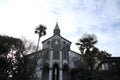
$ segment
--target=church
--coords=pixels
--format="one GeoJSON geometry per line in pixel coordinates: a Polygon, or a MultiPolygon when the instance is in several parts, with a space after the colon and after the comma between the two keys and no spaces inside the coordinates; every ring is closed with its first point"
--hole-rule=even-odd
{"type": "Polygon", "coordinates": [[[79,65],[81,65],[83,60],[82,59],[81,55],[80,54],[76,52],[71,50],[70,47],[72,43],[73,42],[71,42],[63,37],[62,37],[60,33],[61,33],[61,31],[58,24],[57,22],[53,31],[53,35],[47,39],[43,41],[42,40],[42,44],[43,48],[40,51],[33,53],[29,55],[29,59],[31,59],[31,60],[35,58],[36,58],[37,64],[35,68],[35,71],[34,76],[36,80],[68,80],[70,76],[70,70],[78,66],[79,65]]]}
{"type": "MultiPolygon", "coordinates": [[[[61,33],[60,27],[59,26],[57,22],[53,30],[53,35],[47,39],[43,41],[42,42],[42,49],[36,52],[34,52],[28,55],[27,58],[29,59],[28,62],[28,66],[27,66],[29,74],[30,74],[30,79],[33,80],[79,80],[81,78],[85,78],[82,76],[83,77],[78,77],[74,74],[77,74],[71,71],[81,67],[83,68],[84,67],[84,63],[82,55],[74,51],[72,51],[70,47],[71,47],[72,42],[71,42],[63,37],[62,37],[60,33],[61,33]]],[[[86,76],[88,80],[93,80],[91,79],[98,80],[116,80],[118,79],[114,79],[113,75],[119,79],[118,74],[120,70],[119,71],[120,57],[102,57],[99,59],[95,58],[94,70],[95,71],[93,72],[97,74],[93,74],[85,75],[86,76]],[[99,74],[99,70],[101,73],[102,74],[99,74]],[[103,74],[104,72],[106,73],[104,74],[103,74]],[[92,76],[94,75],[94,77],[92,76]],[[107,71],[107,74],[106,72],[107,71]]],[[[79,71],[81,71],[79,75],[79,76],[84,75],[81,70],[79,71]]]]}

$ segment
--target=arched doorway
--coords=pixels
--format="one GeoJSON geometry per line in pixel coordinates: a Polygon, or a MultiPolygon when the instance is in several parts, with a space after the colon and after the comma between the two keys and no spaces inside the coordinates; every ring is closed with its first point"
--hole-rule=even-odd
{"type": "Polygon", "coordinates": [[[54,64],[53,67],[53,69],[52,80],[59,80],[59,68],[58,64],[54,64]]]}
{"type": "Polygon", "coordinates": [[[63,64],[63,80],[68,80],[69,78],[69,69],[68,64],[63,64]]]}

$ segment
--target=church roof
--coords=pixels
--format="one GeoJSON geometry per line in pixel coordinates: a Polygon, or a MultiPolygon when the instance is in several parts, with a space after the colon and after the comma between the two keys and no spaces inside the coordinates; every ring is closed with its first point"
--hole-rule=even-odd
{"type": "Polygon", "coordinates": [[[54,29],[54,35],[43,41],[41,42],[43,43],[48,40],[52,38],[56,35],[57,35],[61,38],[70,43],[72,43],[70,41],[64,38],[60,35],[60,29],[57,21],[54,29]]]}
{"type": "MultiPolygon", "coordinates": [[[[68,40],[61,36],[58,36],[61,38],[70,43],[72,43],[72,42],[68,40]]],[[[47,39],[41,42],[43,43],[54,37],[55,36],[52,36],[47,39]]]]}

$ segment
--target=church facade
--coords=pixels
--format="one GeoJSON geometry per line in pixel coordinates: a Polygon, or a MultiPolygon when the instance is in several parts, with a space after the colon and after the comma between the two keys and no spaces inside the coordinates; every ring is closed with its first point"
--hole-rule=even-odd
{"type": "Polygon", "coordinates": [[[58,24],[57,22],[53,31],[53,36],[51,36],[51,37],[47,39],[42,42],[43,47],[42,50],[38,51],[36,54],[36,56],[34,53],[29,56],[30,59],[36,58],[37,62],[37,67],[36,65],[34,77],[37,79],[35,80],[68,80],[70,77],[70,70],[74,68],[79,64],[80,66],[82,63],[82,58],[80,54],[75,52],[70,49],[71,44],[72,44],[71,42],[60,35],[60,29],[58,25],[58,24]]]}

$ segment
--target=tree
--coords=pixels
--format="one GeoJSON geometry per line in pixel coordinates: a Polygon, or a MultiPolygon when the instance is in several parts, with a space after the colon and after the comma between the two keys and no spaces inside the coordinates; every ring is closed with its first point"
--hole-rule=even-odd
{"type": "Polygon", "coordinates": [[[98,50],[94,45],[98,42],[97,37],[93,34],[85,34],[81,37],[83,38],[80,38],[78,42],[75,44],[80,47],[79,48],[79,49],[83,57],[83,61],[85,69],[86,70],[87,69],[92,70],[93,68],[93,64],[94,60],[93,56],[95,56],[95,54],[98,50]],[[94,54],[93,55],[93,53],[94,53],[94,54]]]}
{"type": "MultiPolygon", "coordinates": [[[[105,57],[111,57],[111,54],[107,53],[109,52],[103,51],[99,51],[99,49],[98,48],[94,46],[97,42],[97,39],[95,35],[91,34],[86,34],[82,36],[83,37],[78,40],[80,41],[75,44],[79,46],[79,49],[83,57],[83,61],[84,65],[82,65],[86,68],[84,68],[85,72],[85,76],[86,74],[90,74],[88,75],[92,77],[91,78],[87,80],[91,80],[91,79],[95,80],[95,74],[100,74],[95,71],[99,68],[99,67],[101,63],[99,63],[105,59],[107,58],[105,57]]],[[[87,75],[86,77],[88,77],[87,75]]]]}
{"type": "Polygon", "coordinates": [[[25,47],[25,51],[24,52],[26,55],[31,54],[31,53],[36,51],[36,47],[32,41],[28,40],[24,37],[21,38],[23,39],[21,39],[23,43],[23,44],[25,47]]]}
{"type": "MultiPolygon", "coordinates": [[[[45,35],[46,35],[46,27],[41,24],[42,25],[40,25],[35,29],[35,33],[39,35],[37,46],[36,51],[37,52],[39,47],[40,38],[45,35]]],[[[37,57],[37,53],[36,53],[36,57],[37,57]]],[[[36,58],[36,59],[37,59],[37,58],[36,58]]]]}
{"type": "Polygon", "coordinates": [[[25,49],[25,48],[22,41],[20,39],[7,36],[1,36],[0,34],[0,79],[5,80],[10,80],[8,79],[16,80],[14,79],[18,76],[17,75],[15,75],[19,73],[18,68],[21,67],[17,65],[22,64],[23,64],[22,61],[23,63],[22,58],[24,57],[23,52],[25,49]]]}
{"type": "Polygon", "coordinates": [[[24,57],[24,64],[25,62],[23,73],[25,74],[21,76],[24,76],[24,79],[22,80],[34,80],[34,70],[36,66],[35,67],[35,63],[33,59],[32,61],[29,57],[29,55],[30,55],[34,52],[36,51],[36,47],[32,41],[25,39],[27,38],[22,37],[22,40],[25,47],[25,49],[24,53],[26,53],[24,57]]]}
{"type": "Polygon", "coordinates": [[[98,55],[98,57],[99,59],[109,57],[111,57],[111,54],[106,51],[100,51],[98,55]]]}
{"type": "Polygon", "coordinates": [[[22,39],[6,36],[1,36],[0,34],[0,79],[5,80],[31,80],[31,68],[28,67],[32,65],[28,65],[29,61],[28,56],[27,58],[28,54],[29,53],[30,53],[35,50],[35,47],[33,43],[25,39],[25,38],[21,40],[22,39]]]}

